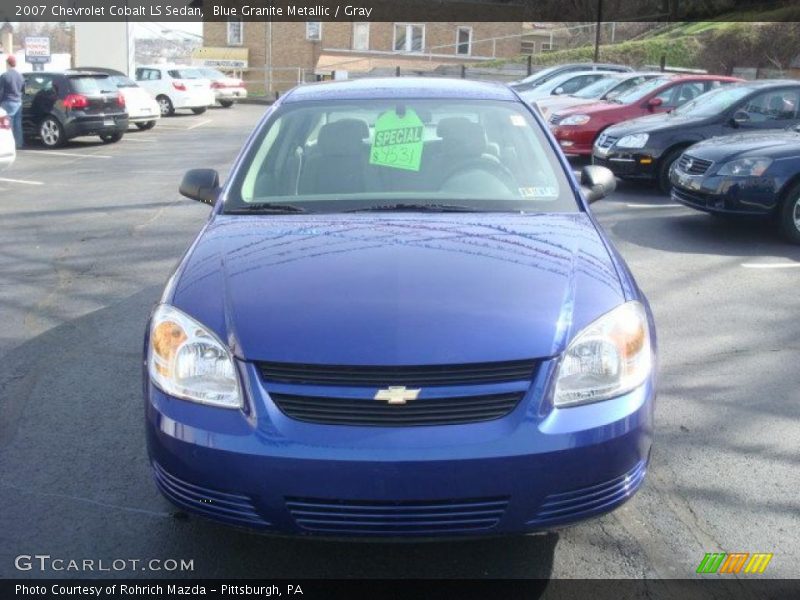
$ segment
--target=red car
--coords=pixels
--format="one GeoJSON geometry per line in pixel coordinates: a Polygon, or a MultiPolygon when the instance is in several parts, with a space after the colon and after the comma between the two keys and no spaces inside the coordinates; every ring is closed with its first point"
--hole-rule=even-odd
{"type": "Polygon", "coordinates": [[[611,100],[567,109],[553,113],[548,122],[564,153],[570,155],[590,156],[594,142],[604,129],[619,122],[651,114],[669,111],[720,85],[742,81],[738,78],[712,75],[684,75],[666,74],[645,82],[615,97],[611,100]]]}

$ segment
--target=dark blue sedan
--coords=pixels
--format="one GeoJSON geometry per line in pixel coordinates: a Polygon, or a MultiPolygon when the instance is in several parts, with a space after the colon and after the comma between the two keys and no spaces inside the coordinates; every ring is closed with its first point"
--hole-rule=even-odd
{"type": "Polygon", "coordinates": [[[271,107],[248,141],[222,187],[214,170],[191,170],[180,185],[182,194],[213,205],[212,215],[170,279],[147,329],[144,388],[149,454],[156,483],[168,500],[196,514],[268,532],[341,537],[448,536],[518,533],[549,529],[610,511],[632,496],[645,479],[653,433],[655,335],[649,307],[627,268],[588,210],[587,203],[613,190],[613,177],[602,167],[585,167],[579,185],[540,118],[506,86],[454,80],[375,79],[299,87],[271,107]]]}
{"type": "Polygon", "coordinates": [[[698,143],[686,150],[672,168],[670,175],[673,199],[689,207],[713,214],[773,219],[787,240],[800,245],[800,125],[785,130],[725,136],[698,143]]]}

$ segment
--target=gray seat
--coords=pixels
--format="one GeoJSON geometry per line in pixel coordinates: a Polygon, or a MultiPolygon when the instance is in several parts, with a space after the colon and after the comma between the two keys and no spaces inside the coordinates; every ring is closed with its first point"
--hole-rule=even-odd
{"type": "Polygon", "coordinates": [[[366,190],[366,173],[369,156],[369,148],[366,141],[369,136],[369,129],[366,122],[358,119],[343,119],[325,125],[320,129],[315,147],[306,158],[300,175],[298,190],[300,194],[313,194],[359,193],[366,190]]]}

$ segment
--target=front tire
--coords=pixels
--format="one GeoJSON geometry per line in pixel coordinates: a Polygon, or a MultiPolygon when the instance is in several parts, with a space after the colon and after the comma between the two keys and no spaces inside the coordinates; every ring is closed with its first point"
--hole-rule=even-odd
{"type": "Polygon", "coordinates": [[[207,107],[199,107],[197,108],[193,108],[191,109],[192,111],[195,115],[199,115],[205,113],[207,109],[207,107]]]}
{"type": "Polygon", "coordinates": [[[222,108],[229,108],[233,106],[234,102],[229,100],[220,100],[219,103],[220,104],[222,108]]]}
{"type": "Polygon", "coordinates": [[[155,120],[151,120],[151,121],[136,123],[136,127],[140,130],[147,130],[151,129],[156,125],[156,121],[155,120]]]}
{"type": "Polygon", "coordinates": [[[794,244],[800,244],[800,184],[797,184],[788,191],[782,203],[778,214],[779,218],[779,226],[782,234],[788,241],[794,244]]]}
{"type": "Polygon", "coordinates": [[[115,143],[119,141],[123,138],[123,132],[117,132],[115,133],[107,134],[103,134],[99,136],[103,143],[107,144],[111,143],[115,143]]]}
{"type": "Polygon", "coordinates": [[[669,194],[672,186],[669,180],[669,172],[674,162],[679,158],[683,151],[683,149],[675,149],[670,151],[660,160],[657,173],[657,183],[659,190],[666,194],[669,194]]]}
{"type": "Polygon", "coordinates": [[[39,134],[43,145],[47,148],[53,149],[63,146],[66,140],[63,128],[58,120],[51,116],[47,116],[41,123],[39,129],[39,134]]]}
{"type": "Polygon", "coordinates": [[[156,99],[158,103],[160,111],[162,116],[172,116],[175,111],[173,104],[167,96],[163,95],[159,95],[156,99]]]}

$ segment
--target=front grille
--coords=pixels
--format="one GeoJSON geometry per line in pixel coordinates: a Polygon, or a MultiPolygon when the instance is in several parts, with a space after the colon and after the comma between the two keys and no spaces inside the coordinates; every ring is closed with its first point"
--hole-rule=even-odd
{"type": "Polygon", "coordinates": [[[601,148],[608,148],[615,144],[619,138],[618,136],[614,136],[607,134],[601,134],[597,141],[597,146],[601,148]]]}
{"type": "Polygon", "coordinates": [[[501,497],[432,501],[382,501],[336,500],[288,497],[286,501],[286,506],[298,526],[305,530],[323,533],[342,533],[372,535],[391,534],[419,534],[450,532],[454,533],[487,530],[497,526],[508,505],[509,497],[501,497]]]}
{"type": "Polygon", "coordinates": [[[153,461],[152,466],[154,479],[160,491],[175,504],[206,516],[243,525],[255,527],[265,527],[271,525],[258,514],[250,498],[243,495],[209,489],[196,484],[187,482],[169,473],[157,463],[153,461]]]}
{"type": "Polygon", "coordinates": [[[713,163],[713,161],[706,160],[693,157],[687,154],[682,154],[679,159],[678,166],[683,172],[694,175],[701,175],[707,172],[713,163]]]}
{"type": "Polygon", "coordinates": [[[587,517],[612,508],[623,500],[633,495],[643,482],[646,472],[646,461],[640,461],[631,470],[620,476],[605,482],[571,491],[547,496],[535,518],[529,524],[538,525],[587,517]]]}
{"type": "Polygon", "coordinates": [[[355,387],[381,387],[401,385],[422,386],[481,384],[531,380],[537,361],[529,360],[504,362],[443,365],[403,366],[349,366],[262,362],[258,366],[264,379],[269,382],[314,385],[337,385],[355,387]]]}
{"type": "Polygon", "coordinates": [[[443,398],[419,399],[403,404],[389,404],[380,400],[308,396],[270,393],[270,397],[280,410],[289,417],[297,420],[320,424],[393,427],[467,424],[501,418],[513,411],[523,397],[525,392],[514,392],[501,394],[443,398]]]}

